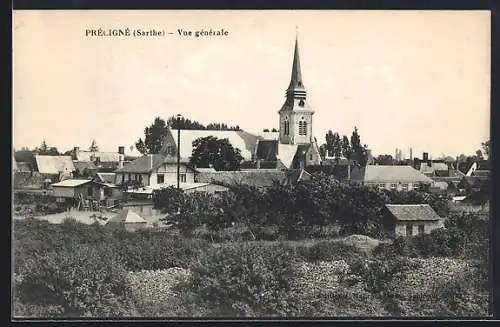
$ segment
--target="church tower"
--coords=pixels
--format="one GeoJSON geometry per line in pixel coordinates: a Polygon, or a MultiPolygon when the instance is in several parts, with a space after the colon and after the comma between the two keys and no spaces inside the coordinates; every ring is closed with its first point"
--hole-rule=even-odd
{"type": "Polygon", "coordinates": [[[312,120],[314,112],[309,106],[307,100],[307,94],[303,83],[300,64],[298,41],[298,37],[296,37],[291,77],[290,83],[286,91],[286,99],[284,104],[279,111],[280,126],[279,143],[283,144],[300,145],[310,144],[314,142],[314,138],[312,134],[312,120]]]}

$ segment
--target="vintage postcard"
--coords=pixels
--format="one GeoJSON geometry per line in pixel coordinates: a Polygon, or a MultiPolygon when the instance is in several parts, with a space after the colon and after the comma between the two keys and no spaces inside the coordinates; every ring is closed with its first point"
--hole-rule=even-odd
{"type": "Polygon", "coordinates": [[[13,216],[12,315],[14,319],[109,318],[281,318],[426,317],[430,318],[489,317],[491,312],[489,273],[491,173],[490,144],[490,11],[262,11],[154,11],[14,10],[13,15],[13,133],[12,170],[13,216]]]}

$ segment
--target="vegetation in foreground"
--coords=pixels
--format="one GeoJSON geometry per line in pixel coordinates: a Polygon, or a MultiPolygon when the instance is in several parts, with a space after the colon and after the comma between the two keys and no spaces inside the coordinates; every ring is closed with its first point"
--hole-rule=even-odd
{"type": "Polygon", "coordinates": [[[58,226],[32,219],[15,222],[14,233],[15,263],[14,315],[43,317],[66,316],[121,317],[132,316],[265,317],[346,316],[487,316],[489,301],[488,269],[489,223],[473,215],[451,216],[446,220],[446,228],[433,231],[430,235],[385,240],[386,236],[378,227],[381,218],[378,209],[392,201],[427,201],[437,210],[446,211],[446,201],[418,193],[398,194],[344,184],[325,177],[293,188],[278,185],[266,191],[241,186],[218,198],[197,193],[190,195],[169,188],[156,195],[156,206],[164,211],[167,219],[172,225],[171,230],[149,230],[132,233],[121,230],[110,230],[98,225],[85,225],[69,220],[58,226]],[[352,234],[370,235],[365,237],[352,234]]]}

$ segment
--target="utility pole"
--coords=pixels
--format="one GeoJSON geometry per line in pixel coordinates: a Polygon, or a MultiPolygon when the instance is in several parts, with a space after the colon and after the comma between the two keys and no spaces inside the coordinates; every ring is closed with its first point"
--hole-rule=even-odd
{"type": "Polygon", "coordinates": [[[177,189],[180,189],[180,121],[181,115],[179,114],[177,114],[177,127],[178,131],[177,136],[177,177],[177,189]]]}

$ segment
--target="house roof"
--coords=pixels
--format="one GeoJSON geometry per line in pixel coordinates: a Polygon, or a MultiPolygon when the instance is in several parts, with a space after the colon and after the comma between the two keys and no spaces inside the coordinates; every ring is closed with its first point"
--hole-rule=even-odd
{"type": "Polygon", "coordinates": [[[109,219],[108,224],[111,223],[120,223],[124,224],[131,223],[141,223],[146,224],[148,220],[146,220],[132,210],[128,208],[124,208],[121,212],[109,219]]]}
{"type": "Polygon", "coordinates": [[[436,162],[432,162],[430,167],[427,163],[423,162],[421,163],[420,164],[420,172],[425,173],[432,173],[435,171],[447,171],[449,168],[447,164],[446,163],[436,162]]]}
{"type": "Polygon", "coordinates": [[[432,183],[432,179],[429,178],[410,166],[396,166],[374,165],[367,165],[369,166],[358,168],[354,168],[351,173],[351,179],[355,181],[374,182],[411,182],[432,183]]]}
{"type": "Polygon", "coordinates": [[[40,173],[51,174],[67,173],[75,171],[75,168],[71,156],[59,156],[39,155],[35,155],[36,164],[40,173]]]}
{"type": "Polygon", "coordinates": [[[97,170],[97,168],[93,162],[89,161],[88,162],[82,161],[74,161],[73,164],[76,170],[81,171],[86,170],[84,169],[91,170],[97,170]]]}
{"type": "Polygon", "coordinates": [[[301,181],[306,180],[310,180],[313,176],[308,172],[303,169],[295,169],[287,171],[287,182],[293,185],[301,181]]]}
{"type": "Polygon", "coordinates": [[[92,180],[88,179],[69,179],[56,183],[52,184],[53,187],[75,187],[83,185],[92,182],[92,180]]]}
{"type": "MultiPolygon", "coordinates": [[[[152,154],[148,155],[145,155],[141,157],[136,159],[127,165],[122,168],[116,170],[115,173],[148,173],[156,169],[165,163],[174,163],[176,162],[173,157],[170,157],[159,154],[152,154]]],[[[185,165],[187,161],[186,159],[182,159],[181,163],[185,165]]]]}
{"type": "Polygon", "coordinates": [[[258,140],[256,152],[256,155],[258,159],[267,160],[271,161],[276,159],[277,154],[278,150],[278,141],[276,140],[258,140]]]}
{"type": "MultiPolygon", "coordinates": [[[[243,131],[232,131],[210,130],[181,130],[180,135],[180,153],[182,158],[187,158],[191,157],[193,148],[192,144],[195,139],[206,137],[213,136],[219,139],[227,138],[234,148],[240,149],[242,157],[246,160],[251,160],[257,143],[257,140],[262,137],[243,131]]],[[[174,141],[177,147],[177,130],[173,129],[171,131],[174,141]]]]}
{"type": "Polygon", "coordinates": [[[112,184],[115,182],[115,178],[116,174],[114,173],[97,173],[97,178],[100,182],[112,184]]]}
{"type": "Polygon", "coordinates": [[[81,151],[81,150],[77,152],[76,156],[76,160],[79,161],[94,161],[90,159],[92,156],[97,157],[99,157],[100,161],[103,162],[119,162],[120,158],[120,154],[116,152],[101,152],[81,151]]]}
{"type": "MultiPolygon", "coordinates": [[[[153,186],[148,186],[137,189],[128,190],[127,193],[146,194],[151,194],[156,190],[160,190],[164,188],[175,186],[176,188],[176,184],[168,183],[163,183],[161,184],[157,184],[153,186]]],[[[195,182],[197,183],[179,183],[179,187],[184,191],[191,190],[207,186],[211,184],[212,183],[199,182],[195,182]]]]}
{"type": "Polygon", "coordinates": [[[389,210],[389,211],[397,220],[404,221],[436,221],[442,218],[427,204],[388,204],[384,206],[389,210]]]}
{"type": "Polygon", "coordinates": [[[293,160],[296,154],[298,149],[298,145],[282,144],[278,144],[278,153],[277,157],[283,164],[286,168],[290,168],[293,162],[293,160]]]}
{"type": "Polygon", "coordinates": [[[200,173],[197,179],[199,182],[214,183],[219,183],[225,185],[230,185],[241,184],[259,187],[267,187],[272,186],[274,180],[281,182],[285,181],[287,177],[286,172],[279,170],[270,170],[260,169],[254,170],[228,171],[221,171],[209,173],[200,173]]]}

